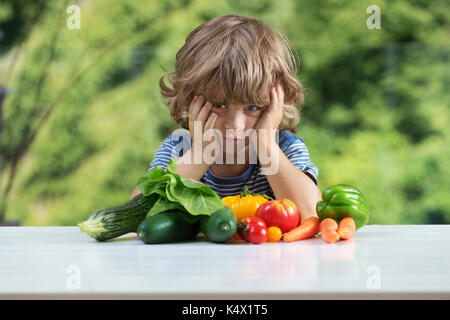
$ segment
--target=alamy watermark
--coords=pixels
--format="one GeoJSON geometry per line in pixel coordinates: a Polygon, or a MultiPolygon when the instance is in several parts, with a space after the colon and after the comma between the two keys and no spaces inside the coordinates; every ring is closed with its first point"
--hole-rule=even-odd
{"type": "Polygon", "coordinates": [[[367,28],[371,30],[376,29],[381,29],[381,10],[379,6],[375,5],[369,5],[371,6],[367,7],[366,13],[371,15],[367,18],[366,23],[367,28]]]}
{"type": "Polygon", "coordinates": [[[66,12],[69,16],[66,21],[66,25],[68,29],[80,29],[81,27],[81,10],[79,6],[77,5],[71,5],[67,7],[66,12]]]}
{"type": "Polygon", "coordinates": [[[368,277],[366,283],[367,289],[372,290],[376,290],[381,289],[381,268],[377,265],[369,265],[366,270],[368,277]]]}
{"type": "Polygon", "coordinates": [[[66,270],[66,274],[68,275],[66,281],[66,288],[69,290],[80,290],[81,288],[81,270],[79,266],[77,265],[69,265],[66,270]]]}

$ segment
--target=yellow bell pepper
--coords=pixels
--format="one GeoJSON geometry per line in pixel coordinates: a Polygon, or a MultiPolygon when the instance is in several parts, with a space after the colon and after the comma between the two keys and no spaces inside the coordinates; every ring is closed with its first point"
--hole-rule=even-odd
{"type": "Polygon", "coordinates": [[[238,195],[228,196],[221,199],[226,206],[232,210],[238,221],[255,215],[256,211],[261,204],[273,199],[269,196],[258,194],[253,193],[248,190],[247,186],[244,186],[244,189],[242,193],[238,195]]]}

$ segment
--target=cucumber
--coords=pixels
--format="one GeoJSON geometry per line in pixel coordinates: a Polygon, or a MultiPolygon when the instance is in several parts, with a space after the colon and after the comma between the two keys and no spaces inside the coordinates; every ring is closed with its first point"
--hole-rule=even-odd
{"type": "Polygon", "coordinates": [[[231,209],[227,207],[218,210],[211,214],[211,216],[207,216],[203,215],[200,219],[200,227],[201,231],[205,234],[208,239],[213,242],[221,243],[225,242],[234,236],[237,230],[237,220],[231,209]]]}
{"type": "Polygon", "coordinates": [[[131,232],[136,232],[139,225],[145,218],[148,212],[156,200],[154,196],[145,196],[141,193],[123,205],[107,209],[100,210],[93,213],[89,219],[79,224],[81,231],[86,233],[90,236],[98,241],[105,241],[125,234],[131,232]]]}
{"type": "Polygon", "coordinates": [[[146,217],[142,222],[137,229],[137,233],[140,240],[147,244],[166,243],[183,241],[193,239],[197,232],[197,223],[189,223],[184,220],[180,211],[175,209],[171,210],[165,211],[146,217]]]}

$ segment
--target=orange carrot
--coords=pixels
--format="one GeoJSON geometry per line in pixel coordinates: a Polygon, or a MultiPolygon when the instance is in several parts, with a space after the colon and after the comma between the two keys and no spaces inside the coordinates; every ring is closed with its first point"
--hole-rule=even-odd
{"type": "Polygon", "coordinates": [[[352,238],[356,230],[355,222],[354,221],[351,217],[347,217],[343,219],[342,219],[339,224],[338,231],[337,231],[340,237],[345,240],[352,238]]]}
{"type": "Polygon", "coordinates": [[[336,221],[330,218],[325,218],[320,224],[320,232],[322,239],[329,243],[333,243],[339,240],[340,236],[338,232],[337,233],[338,227],[338,225],[336,221]]]}
{"type": "Polygon", "coordinates": [[[318,218],[314,216],[309,218],[304,221],[298,226],[295,228],[284,234],[283,239],[283,240],[288,242],[293,241],[301,240],[313,237],[315,235],[319,232],[319,226],[320,222],[318,218]]]}

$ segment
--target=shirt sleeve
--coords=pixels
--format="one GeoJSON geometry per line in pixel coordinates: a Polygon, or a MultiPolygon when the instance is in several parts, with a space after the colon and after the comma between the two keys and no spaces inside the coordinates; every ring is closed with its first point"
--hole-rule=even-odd
{"type": "Polygon", "coordinates": [[[161,143],[156,152],[153,159],[150,164],[150,168],[147,172],[148,175],[157,165],[162,169],[166,169],[168,164],[171,159],[177,159],[183,155],[191,146],[191,142],[189,133],[182,130],[177,130],[171,134],[161,143]]]}
{"type": "Polygon", "coordinates": [[[292,143],[283,150],[287,158],[299,169],[312,179],[315,184],[318,185],[318,168],[310,161],[309,152],[302,138],[294,139],[292,143]]]}

